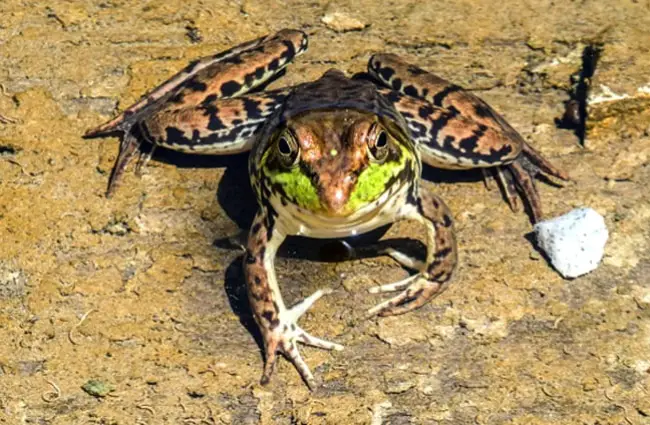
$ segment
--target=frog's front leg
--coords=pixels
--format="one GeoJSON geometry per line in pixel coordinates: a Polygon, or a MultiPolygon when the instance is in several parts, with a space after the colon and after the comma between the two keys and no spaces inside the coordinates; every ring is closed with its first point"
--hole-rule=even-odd
{"type": "Polygon", "coordinates": [[[322,296],[332,291],[322,288],[289,309],[285,307],[275,275],[274,260],[277,250],[286,236],[277,227],[273,216],[262,210],[256,216],[249,235],[244,262],[245,275],[251,309],[263,336],[265,357],[265,366],[261,381],[262,385],[268,383],[273,372],[278,352],[292,362],[310,389],[314,389],[316,382],[308,366],[302,358],[297,347],[297,342],[329,350],[343,350],[342,346],[312,336],[297,325],[297,320],[322,296]]]}
{"type": "Polygon", "coordinates": [[[438,197],[420,189],[418,199],[413,203],[407,203],[400,214],[401,218],[414,220],[423,224],[426,230],[426,238],[427,254],[424,262],[413,259],[402,253],[392,249],[385,252],[407,267],[420,270],[417,274],[398,282],[371,288],[370,293],[392,292],[402,290],[400,294],[380,304],[369,310],[370,315],[378,314],[384,316],[403,314],[422,306],[441,293],[448,287],[457,262],[457,250],[450,211],[443,201],[438,197]]]}

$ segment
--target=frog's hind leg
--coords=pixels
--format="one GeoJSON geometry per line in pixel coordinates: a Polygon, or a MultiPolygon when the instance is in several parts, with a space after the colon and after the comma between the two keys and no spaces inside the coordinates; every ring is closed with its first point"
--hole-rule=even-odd
{"type": "Polygon", "coordinates": [[[276,33],[243,43],[228,50],[192,61],[183,69],[142,97],[139,101],[125,109],[121,114],[108,122],[86,132],[84,137],[97,137],[124,130],[124,121],[132,121],[131,117],[148,109],[154,105],[163,102],[174,95],[179,96],[186,107],[192,100],[187,96],[199,91],[198,96],[191,96],[200,103],[201,99],[200,92],[209,92],[221,98],[235,97],[261,85],[282,72],[287,65],[306,50],[308,45],[307,36],[301,31],[285,29],[276,33]]]}
{"type": "MultiPolygon", "coordinates": [[[[291,61],[307,49],[307,37],[303,32],[294,30],[283,30],[275,34],[248,42],[222,53],[194,61],[183,70],[156,88],[113,120],[87,132],[84,137],[101,137],[117,133],[123,133],[123,139],[107,193],[110,197],[128,163],[140,149],[140,144],[145,141],[155,145],[191,153],[224,155],[250,150],[256,133],[264,121],[283,101],[287,91],[282,90],[254,95],[244,94],[278,76],[291,61]]],[[[142,169],[152,152],[142,155],[138,170],[142,169]]]]}
{"type": "Polygon", "coordinates": [[[380,82],[391,89],[380,89],[404,117],[422,154],[423,161],[434,167],[450,169],[464,169],[498,167],[497,178],[511,207],[516,208],[511,184],[503,184],[513,179],[519,191],[530,207],[534,222],[542,218],[541,203],[532,181],[536,175],[542,174],[562,180],[569,180],[568,175],[554,166],[526,143],[523,139],[506,121],[481,99],[453,84],[426,71],[405,62],[395,55],[382,54],[371,57],[368,66],[369,73],[380,82]]]}

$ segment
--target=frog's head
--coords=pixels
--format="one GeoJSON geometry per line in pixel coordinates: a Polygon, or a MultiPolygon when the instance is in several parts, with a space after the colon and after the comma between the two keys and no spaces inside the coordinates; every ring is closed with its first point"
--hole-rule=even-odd
{"type": "Polygon", "coordinates": [[[388,119],[371,113],[347,109],[310,111],[290,119],[273,134],[262,157],[262,168],[273,195],[279,196],[283,204],[292,203],[305,210],[333,217],[346,217],[381,199],[382,194],[405,185],[410,185],[417,176],[418,158],[413,145],[402,127],[388,119]]]}

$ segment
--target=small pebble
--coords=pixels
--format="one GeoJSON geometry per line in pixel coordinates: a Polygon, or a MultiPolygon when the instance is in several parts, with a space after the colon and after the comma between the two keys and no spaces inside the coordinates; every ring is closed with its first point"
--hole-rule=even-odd
{"type": "Polygon", "coordinates": [[[321,20],[327,27],[337,32],[343,32],[348,31],[361,30],[365,28],[367,24],[359,20],[344,13],[339,12],[335,12],[324,15],[321,20]]]}
{"type": "Polygon", "coordinates": [[[98,380],[91,379],[84,384],[81,388],[90,395],[97,397],[103,397],[107,396],[110,392],[114,391],[114,387],[108,383],[98,380]]]}
{"type": "Polygon", "coordinates": [[[573,278],[583,275],[596,269],[604,254],[604,247],[608,238],[608,232],[603,217],[591,208],[579,208],[559,217],[537,223],[534,227],[538,245],[546,253],[555,269],[565,278],[573,278]]]}

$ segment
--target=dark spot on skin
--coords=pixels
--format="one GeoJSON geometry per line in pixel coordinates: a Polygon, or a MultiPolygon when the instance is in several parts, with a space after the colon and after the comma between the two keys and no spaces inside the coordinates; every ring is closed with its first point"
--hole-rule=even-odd
{"type": "Polygon", "coordinates": [[[210,113],[207,128],[212,131],[222,130],[226,128],[225,124],[223,122],[220,118],[219,116],[218,109],[217,111],[216,107],[214,112],[210,113]]]}
{"type": "Polygon", "coordinates": [[[449,135],[444,138],[444,143],[447,145],[451,145],[455,141],[455,137],[450,135],[449,135]]]}
{"type": "Polygon", "coordinates": [[[248,117],[252,119],[259,118],[261,115],[261,111],[259,107],[260,106],[260,102],[247,98],[243,98],[244,108],[248,117]]]}
{"type": "Polygon", "coordinates": [[[248,87],[252,86],[256,79],[255,73],[253,72],[245,75],[244,80],[244,85],[248,87]]]}
{"type": "Polygon", "coordinates": [[[447,125],[447,123],[457,115],[457,110],[455,113],[451,108],[446,112],[442,113],[438,119],[432,120],[432,125],[429,133],[432,139],[429,143],[431,144],[435,144],[438,132],[447,125]]]}
{"type": "Polygon", "coordinates": [[[265,68],[263,67],[257,67],[255,70],[255,75],[256,79],[261,80],[265,73],[265,68]]]}
{"type": "Polygon", "coordinates": [[[167,127],[166,130],[166,140],[172,142],[183,143],[183,141],[188,141],[185,137],[183,132],[174,127],[167,127]]]}
{"type": "Polygon", "coordinates": [[[255,223],[251,229],[253,234],[257,234],[260,230],[262,225],[260,224],[262,223],[255,223]]]}
{"type": "Polygon", "coordinates": [[[460,148],[465,150],[468,152],[472,152],[477,148],[479,136],[474,135],[470,137],[462,139],[459,143],[460,148]]]}
{"type": "Polygon", "coordinates": [[[435,255],[436,258],[441,259],[447,257],[452,251],[452,249],[450,248],[445,248],[436,252],[435,255]]]}
{"type": "Polygon", "coordinates": [[[395,78],[391,83],[393,89],[396,90],[400,90],[402,86],[402,80],[398,78],[395,78]]]}
{"type": "Polygon", "coordinates": [[[286,48],[286,50],[282,53],[281,57],[287,60],[288,61],[295,57],[296,53],[294,46],[290,41],[286,40],[282,42],[286,48]]]}
{"type": "Polygon", "coordinates": [[[483,124],[479,124],[479,126],[478,127],[481,132],[483,132],[487,131],[488,127],[487,126],[483,124]]]}
{"type": "Polygon", "coordinates": [[[291,330],[294,331],[297,329],[295,324],[293,323],[291,323],[291,330]]]}
{"type": "Polygon", "coordinates": [[[380,77],[385,81],[388,82],[390,79],[395,73],[395,71],[389,67],[381,68],[381,63],[377,62],[375,70],[380,77]]]}
{"type": "Polygon", "coordinates": [[[415,193],[415,189],[414,187],[408,192],[407,197],[407,203],[412,205],[416,205],[420,214],[422,214],[421,201],[416,195],[415,193]]]}
{"type": "Polygon", "coordinates": [[[463,89],[459,86],[452,84],[451,84],[435,95],[432,100],[433,100],[434,105],[438,106],[442,106],[442,102],[443,103],[445,98],[450,94],[454,92],[462,90],[463,89]]]}
{"type": "Polygon", "coordinates": [[[488,118],[492,118],[494,115],[492,111],[489,106],[486,105],[481,103],[481,104],[474,105],[474,111],[476,115],[481,117],[488,118]]]}
{"type": "Polygon", "coordinates": [[[432,202],[432,203],[435,209],[438,209],[440,206],[439,202],[435,199],[432,202]]]}
{"type": "Polygon", "coordinates": [[[230,97],[233,96],[242,89],[242,85],[236,81],[232,80],[227,82],[226,82],[221,85],[220,89],[222,96],[226,97],[230,97]]]}
{"type": "Polygon", "coordinates": [[[254,279],[254,281],[256,285],[260,285],[261,283],[261,278],[259,276],[255,276],[254,279]]]}
{"type": "Polygon", "coordinates": [[[192,132],[192,138],[191,140],[192,144],[197,144],[200,140],[200,133],[198,129],[194,129],[192,132]]]}
{"type": "Polygon", "coordinates": [[[280,65],[279,59],[276,58],[269,63],[268,68],[271,71],[277,71],[280,65]]]}
{"type": "Polygon", "coordinates": [[[412,137],[415,138],[422,138],[426,136],[427,127],[423,124],[417,120],[408,120],[407,124],[411,132],[412,137]]]}
{"type": "Polygon", "coordinates": [[[403,88],[403,92],[407,95],[413,97],[418,97],[418,92],[416,88],[412,85],[408,85],[403,88]]]}
{"type": "Polygon", "coordinates": [[[207,106],[218,99],[218,96],[215,94],[210,94],[212,95],[208,95],[201,103],[203,106],[207,106]]]}
{"type": "Polygon", "coordinates": [[[419,116],[424,119],[428,118],[431,114],[433,114],[435,110],[432,105],[431,105],[427,103],[427,104],[420,107],[418,111],[419,116]]]}
{"type": "Polygon", "coordinates": [[[188,80],[182,85],[186,88],[192,91],[198,92],[199,91],[206,91],[207,89],[207,85],[196,78],[192,78],[188,80]]]}
{"type": "Polygon", "coordinates": [[[401,99],[401,94],[395,91],[392,91],[386,95],[385,96],[386,99],[390,102],[394,104],[399,102],[401,99]]]}
{"type": "Polygon", "coordinates": [[[183,103],[183,101],[184,95],[182,91],[179,91],[179,92],[172,96],[169,100],[169,102],[177,104],[183,103]]]}
{"type": "Polygon", "coordinates": [[[443,226],[445,227],[449,227],[452,225],[452,221],[451,217],[447,214],[444,214],[443,219],[443,226]]]}

